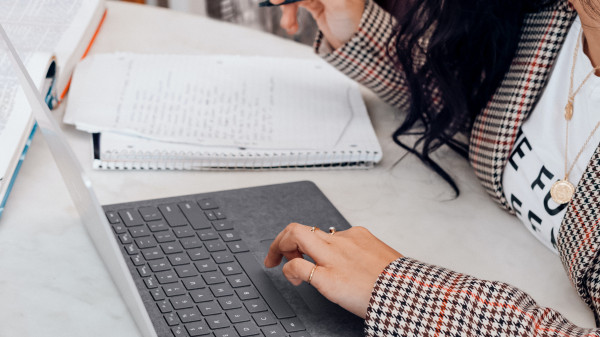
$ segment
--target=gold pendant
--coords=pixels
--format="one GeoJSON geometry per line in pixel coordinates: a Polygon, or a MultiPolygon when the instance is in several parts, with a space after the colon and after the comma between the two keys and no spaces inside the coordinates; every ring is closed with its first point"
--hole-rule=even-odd
{"type": "Polygon", "coordinates": [[[553,184],[550,191],[551,196],[552,200],[561,205],[567,203],[571,200],[573,196],[575,191],[575,187],[570,182],[565,179],[561,179],[553,184]]]}
{"type": "Polygon", "coordinates": [[[570,100],[569,100],[565,107],[565,114],[564,116],[567,121],[569,121],[572,119],[573,113],[573,102],[570,100]]]}

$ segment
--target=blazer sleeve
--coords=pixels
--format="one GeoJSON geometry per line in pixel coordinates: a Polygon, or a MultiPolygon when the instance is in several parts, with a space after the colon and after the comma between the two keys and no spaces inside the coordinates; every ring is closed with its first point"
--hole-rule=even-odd
{"type": "Polygon", "coordinates": [[[380,7],[372,0],[367,0],[358,30],[347,43],[332,51],[322,33],[319,32],[314,45],[315,51],[323,57],[326,61],[351,78],[369,88],[382,99],[396,108],[405,109],[409,103],[409,98],[404,71],[395,65],[390,55],[394,53],[393,32],[395,20],[390,14],[380,7]]]}
{"type": "Polygon", "coordinates": [[[372,336],[563,336],[600,336],[600,330],[580,328],[574,325],[557,312],[551,309],[538,306],[532,298],[518,289],[502,282],[486,281],[407,258],[400,258],[387,266],[375,284],[365,323],[365,336],[372,336]]]}

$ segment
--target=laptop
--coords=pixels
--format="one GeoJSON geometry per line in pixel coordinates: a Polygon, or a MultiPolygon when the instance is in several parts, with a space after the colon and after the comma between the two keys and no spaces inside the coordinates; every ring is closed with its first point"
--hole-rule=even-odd
{"type": "Polygon", "coordinates": [[[313,183],[308,181],[181,196],[101,206],[86,175],[68,144],[65,137],[36,88],[1,24],[0,33],[7,46],[18,76],[43,136],[49,147],[86,229],[143,336],[209,336],[213,337],[258,336],[279,337],[362,336],[364,321],[327,300],[306,283],[296,288],[286,280],[279,267],[267,270],[262,264],[270,244],[278,233],[291,221],[324,227],[334,226],[340,231],[351,226],[313,183]]]}

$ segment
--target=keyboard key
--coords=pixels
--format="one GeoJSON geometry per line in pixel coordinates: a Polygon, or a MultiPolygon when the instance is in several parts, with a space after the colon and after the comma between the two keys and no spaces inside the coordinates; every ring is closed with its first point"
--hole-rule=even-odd
{"type": "Polygon", "coordinates": [[[138,254],[140,252],[136,245],[132,243],[125,246],[124,248],[127,254],[132,255],[138,254]]]}
{"type": "Polygon", "coordinates": [[[175,337],[187,337],[187,334],[185,328],[181,326],[176,326],[178,327],[172,327],[171,330],[174,336],[175,337]]]}
{"type": "Polygon", "coordinates": [[[210,332],[208,325],[203,321],[197,321],[199,322],[194,322],[186,324],[185,327],[188,332],[190,336],[194,337],[199,336],[208,335],[210,332]]]}
{"type": "Polygon", "coordinates": [[[225,311],[229,319],[232,323],[237,323],[247,321],[249,321],[251,318],[250,314],[244,309],[235,309],[231,310],[225,311]]]}
{"type": "Polygon", "coordinates": [[[145,261],[142,256],[138,254],[139,255],[132,256],[131,259],[132,263],[136,266],[144,265],[145,263],[145,261]]]}
{"type": "Polygon", "coordinates": [[[242,273],[242,268],[235,262],[231,262],[233,263],[228,263],[219,265],[219,268],[222,272],[226,276],[238,274],[242,273]]]}
{"type": "Polygon", "coordinates": [[[170,299],[171,305],[172,303],[173,308],[177,310],[182,309],[192,308],[194,305],[192,299],[187,295],[180,295],[182,296],[177,296],[170,299]]]}
{"type": "Polygon", "coordinates": [[[263,327],[262,326],[261,331],[262,331],[264,336],[267,337],[287,337],[288,335],[281,326],[277,325],[271,325],[273,326],[263,327]]]}
{"type": "Polygon", "coordinates": [[[256,325],[251,321],[247,321],[249,322],[243,322],[235,324],[235,328],[240,336],[242,337],[256,335],[260,333],[260,331],[256,325]]]}
{"type": "Polygon", "coordinates": [[[121,220],[118,215],[116,211],[106,211],[105,214],[110,224],[116,224],[121,223],[121,220]]]}
{"type": "Polygon", "coordinates": [[[159,284],[166,284],[173,283],[178,281],[178,277],[177,276],[173,270],[170,270],[161,272],[155,274],[155,276],[159,284]]]}
{"type": "Polygon", "coordinates": [[[162,258],[161,259],[149,261],[149,265],[152,271],[156,273],[158,272],[165,271],[171,269],[171,267],[169,263],[166,259],[162,258]]]}
{"type": "Polygon", "coordinates": [[[238,242],[231,242],[227,243],[227,245],[232,253],[248,252],[249,250],[247,246],[244,242],[240,241],[238,242]]]}
{"type": "Polygon", "coordinates": [[[199,308],[202,315],[207,316],[211,315],[220,314],[222,311],[219,305],[213,300],[214,301],[203,302],[198,304],[198,308],[199,308]]]}
{"type": "Polygon", "coordinates": [[[210,256],[206,248],[202,247],[201,248],[191,249],[193,250],[188,250],[187,252],[190,258],[194,261],[208,259],[210,256]]]}
{"type": "Polygon", "coordinates": [[[160,245],[161,248],[165,254],[170,254],[179,253],[183,252],[183,248],[179,242],[172,242],[168,243],[165,243],[160,245]]]}
{"type": "Polygon", "coordinates": [[[189,277],[196,276],[199,274],[194,266],[190,264],[191,265],[186,265],[175,267],[175,270],[177,274],[180,278],[184,278],[189,277]]]}
{"type": "Polygon", "coordinates": [[[175,312],[171,312],[171,313],[164,314],[165,322],[166,320],[167,325],[172,326],[178,325],[180,322],[178,317],[176,313],[175,312]]]}
{"type": "Polygon", "coordinates": [[[142,207],[138,209],[138,210],[142,217],[146,222],[155,220],[159,220],[163,218],[162,217],[158,209],[159,208],[148,206],[150,207],[142,207]]]}
{"type": "Polygon", "coordinates": [[[155,301],[160,301],[165,299],[165,295],[161,288],[155,288],[150,291],[151,296],[152,296],[155,301]]]}
{"type": "Polygon", "coordinates": [[[152,237],[145,237],[143,238],[139,238],[135,239],[135,242],[137,246],[141,249],[156,247],[158,244],[156,240],[152,237]]]}
{"type": "Polygon", "coordinates": [[[162,314],[167,313],[173,311],[173,308],[169,302],[170,301],[164,300],[163,301],[157,302],[157,305],[162,314]]]}
{"type": "Polygon", "coordinates": [[[210,328],[214,330],[215,329],[229,327],[230,325],[229,321],[226,316],[222,314],[218,314],[218,315],[211,316],[206,318],[206,320],[210,328]]]}
{"type": "Polygon", "coordinates": [[[155,239],[160,243],[172,242],[176,240],[176,238],[170,230],[169,231],[161,232],[154,234],[155,239]]]}
{"type": "Polygon", "coordinates": [[[151,232],[159,232],[164,231],[169,229],[169,227],[166,223],[165,221],[152,221],[147,224],[151,232]]]}
{"type": "Polygon", "coordinates": [[[135,238],[147,236],[151,235],[150,234],[149,230],[144,226],[140,226],[132,228],[129,231],[132,237],[135,238]]]}
{"type": "Polygon", "coordinates": [[[141,225],[145,223],[144,221],[138,212],[132,209],[127,209],[129,210],[122,210],[118,212],[118,213],[126,226],[129,227],[137,226],[141,225]]]}
{"type": "Polygon", "coordinates": [[[141,277],[147,277],[152,275],[151,271],[150,271],[149,267],[146,266],[142,266],[137,268],[138,272],[141,277]]]}
{"type": "Polygon", "coordinates": [[[177,312],[181,322],[186,323],[197,321],[201,320],[202,318],[199,311],[194,307],[191,308],[182,310],[181,310],[177,312]]]}
{"type": "Polygon", "coordinates": [[[183,227],[179,227],[172,230],[177,238],[194,237],[196,236],[195,230],[193,229],[189,226],[185,226],[183,227]]]}
{"type": "Polygon", "coordinates": [[[219,233],[224,242],[238,241],[241,240],[237,232],[231,231],[225,231],[219,233]]]}
{"type": "Polygon", "coordinates": [[[213,241],[208,241],[205,246],[206,246],[206,249],[210,252],[214,252],[226,250],[227,248],[224,243],[220,241],[215,240],[213,241]]]}
{"type": "Polygon", "coordinates": [[[157,247],[146,249],[145,249],[141,251],[143,256],[147,260],[154,260],[163,258],[164,256],[163,252],[157,247]]]}
{"type": "Polygon", "coordinates": [[[226,217],[224,213],[220,210],[214,210],[213,212],[216,217],[218,220],[222,220],[226,219],[226,217]]]}
{"type": "Polygon", "coordinates": [[[242,275],[229,276],[227,279],[230,284],[233,288],[236,288],[243,287],[251,285],[251,283],[248,277],[247,276],[242,274],[242,275]]]}
{"type": "Polygon", "coordinates": [[[296,317],[292,317],[294,318],[282,319],[280,322],[288,333],[294,332],[301,331],[306,329],[302,322],[296,317]]]}
{"type": "Polygon", "coordinates": [[[203,245],[201,241],[198,237],[194,236],[193,237],[183,238],[180,241],[180,242],[185,249],[190,249],[202,247],[203,245]]]}
{"type": "Polygon", "coordinates": [[[225,283],[222,284],[219,284],[210,286],[210,289],[213,294],[217,297],[230,296],[234,294],[232,287],[225,283]]]}
{"type": "Polygon", "coordinates": [[[182,280],[182,282],[187,290],[191,290],[203,288],[205,287],[205,284],[203,280],[200,276],[195,277],[187,278],[186,278],[182,280]]]}
{"type": "Polygon", "coordinates": [[[205,282],[209,285],[223,283],[225,282],[225,278],[219,273],[215,272],[209,272],[202,274],[202,276],[205,282]]]}
{"type": "Polygon", "coordinates": [[[232,230],[233,228],[233,222],[229,220],[218,220],[212,222],[213,227],[218,231],[228,230],[232,230]]]}
{"type": "Polygon", "coordinates": [[[206,211],[204,212],[207,219],[211,221],[218,220],[218,218],[213,211],[206,211]]]}
{"type": "Polygon", "coordinates": [[[199,272],[202,273],[213,271],[217,271],[217,265],[211,260],[204,260],[202,261],[196,262],[194,263],[199,272]]]}
{"type": "Polygon", "coordinates": [[[211,224],[206,218],[203,212],[198,205],[192,202],[184,202],[177,204],[182,211],[192,227],[196,230],[203,229],[211,228],[211,224]]]}
{"type": "Polygon", "coordinates": [[[214,337],[239,337],[239,336],[236,331],[232,328],[226,328],[224,329],[218,329],[213,332],[214,333],[214,337]]]}
{"type": "Polygon", "coordinates": [[[113,230],[116,234],[122,234],[127,232],[127,228],[122,224],[119,223],[112,226],[113,230]]]}
{"type": "Polygon", "coordinates": [[[160,211],[169,225],[169,226],[174,227],[183,226],[188,225],[188,221],[183,214],[176,204],[171,204],[167,205],[162,205],[158,207],[160,211]]]}
{"type": "Polygon", "coordinates": [[[272,310],[276,317],[280,319],[290,317],[294,317],[295,313],[276,288],[271,280],[264,271],[261,266],[256,260],[253,254],[249,252],[241,253],[234,255],[254,285],[272,310]]]}
{"type": "Polygon", "coordinates": [[[254,299],[256,300],[251,300],[243,302],[243,303],[247,310],[251,313],[255,313],[264,311],[268,310],[268,308],[265,302],[261,299],[254,299]]]}
{"type": "Polygon", "coordinates": [[[162,287],[164,292],[169,297],[177,296],[182,295],[186,293],[186,291],[182,285],[180,285],[182,284],[178,282],[171,284],[165,285],[162,287]]]}
{"type": "Polygon", "coordinates": [[[171,265],[174,266],[183,265],[191,263],[190,259],[187,254],[183,253],[176,253],[178,254],[173,254],[168,256],[168,259],[171,265]]]}
{"type": "Polygon", "coordinates": [[[226,251],[222,251],[220,252],[216,252],[211,254],[214,261],[218,264],[227,263],[235,261],[235,260],[232,254],[226,251]]]}
{"type": "Polygon", "coordinates": [[[272,325],[277,323],[277,320],[273,314],[267,311],[259,313],[257,313],[252,315],[252,317],[258,326],[265,326],[272,325]]]}
{"type": "Polygon", "coordinates": [[[133,242],[132,236],[127,233],[125,233],[120,235],[119,234],[119,239],[122,244],[129,244],[133,242]]]}
{"type": "Polygon", "coordinates": [[[259,298],[259,296],[258,292],[255,288],[250,286],[250,287],[239,288],[235,289],[235,291],[239,298],[244,301],[246,300],[259,298]]]}
{"type": "Polygon", "coordinates": [[[202,289],[194,290],[189,293],[194,302],[198,303],[203,302],[210,301],[214,299],[214,297],[210,290],[208,288],[204,288],[202,289]]]}
{"type": "Polygon", "coordinates": [[[218,208],[218,206],[214,200],[212,199],[200,199],[202,200],[198,200],[198,204],[201,208],[203,210],[210,210],[218,208]]]}
{"type": "Polygon", "coordinates": [[[144,283],[145,283],[147,288],[149,289],[153,289],[158,287],[158,285],[155,279],[152,276],[144,279],[144,283]]]}
{"type": "Polygon", "coordinates": [[[216,231],[212,229],[204,229],[206,230],[201,230],[197,232],[199,237],[203,241],[213,240],[218,239],[218,236],[216,231]]]}
{"type": "Polygon", "coordinates": [[[229,296],[227,297],[223,297],[218,299],[218,301],[221,306],[224,310],[236,309],[242,307],[242,303],[241,302],[237,297],[233,296],[229,296]]]}
{"type": "Polygon", "coordinates": [[[290,337],[313,337],[306,331],[303,331],[299,332],[295,332],[290,334],[290,337]]]}

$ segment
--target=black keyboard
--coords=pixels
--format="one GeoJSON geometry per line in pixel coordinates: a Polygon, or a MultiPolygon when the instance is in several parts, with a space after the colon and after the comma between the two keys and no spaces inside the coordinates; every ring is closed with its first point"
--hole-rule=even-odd
{"type": "Polygon", "coordinates": [[[172,203],[151,204],[133,208],[118,209],[105,212],[118,241],[123,246],[123,253],[142,298],[159,336],[198,336],[221,337],[247,336],[286,337],[310,337],[305,327],[271,281],[244,242],[234,224],[212,199],[188,200],[173,199],[172,203]]]}

